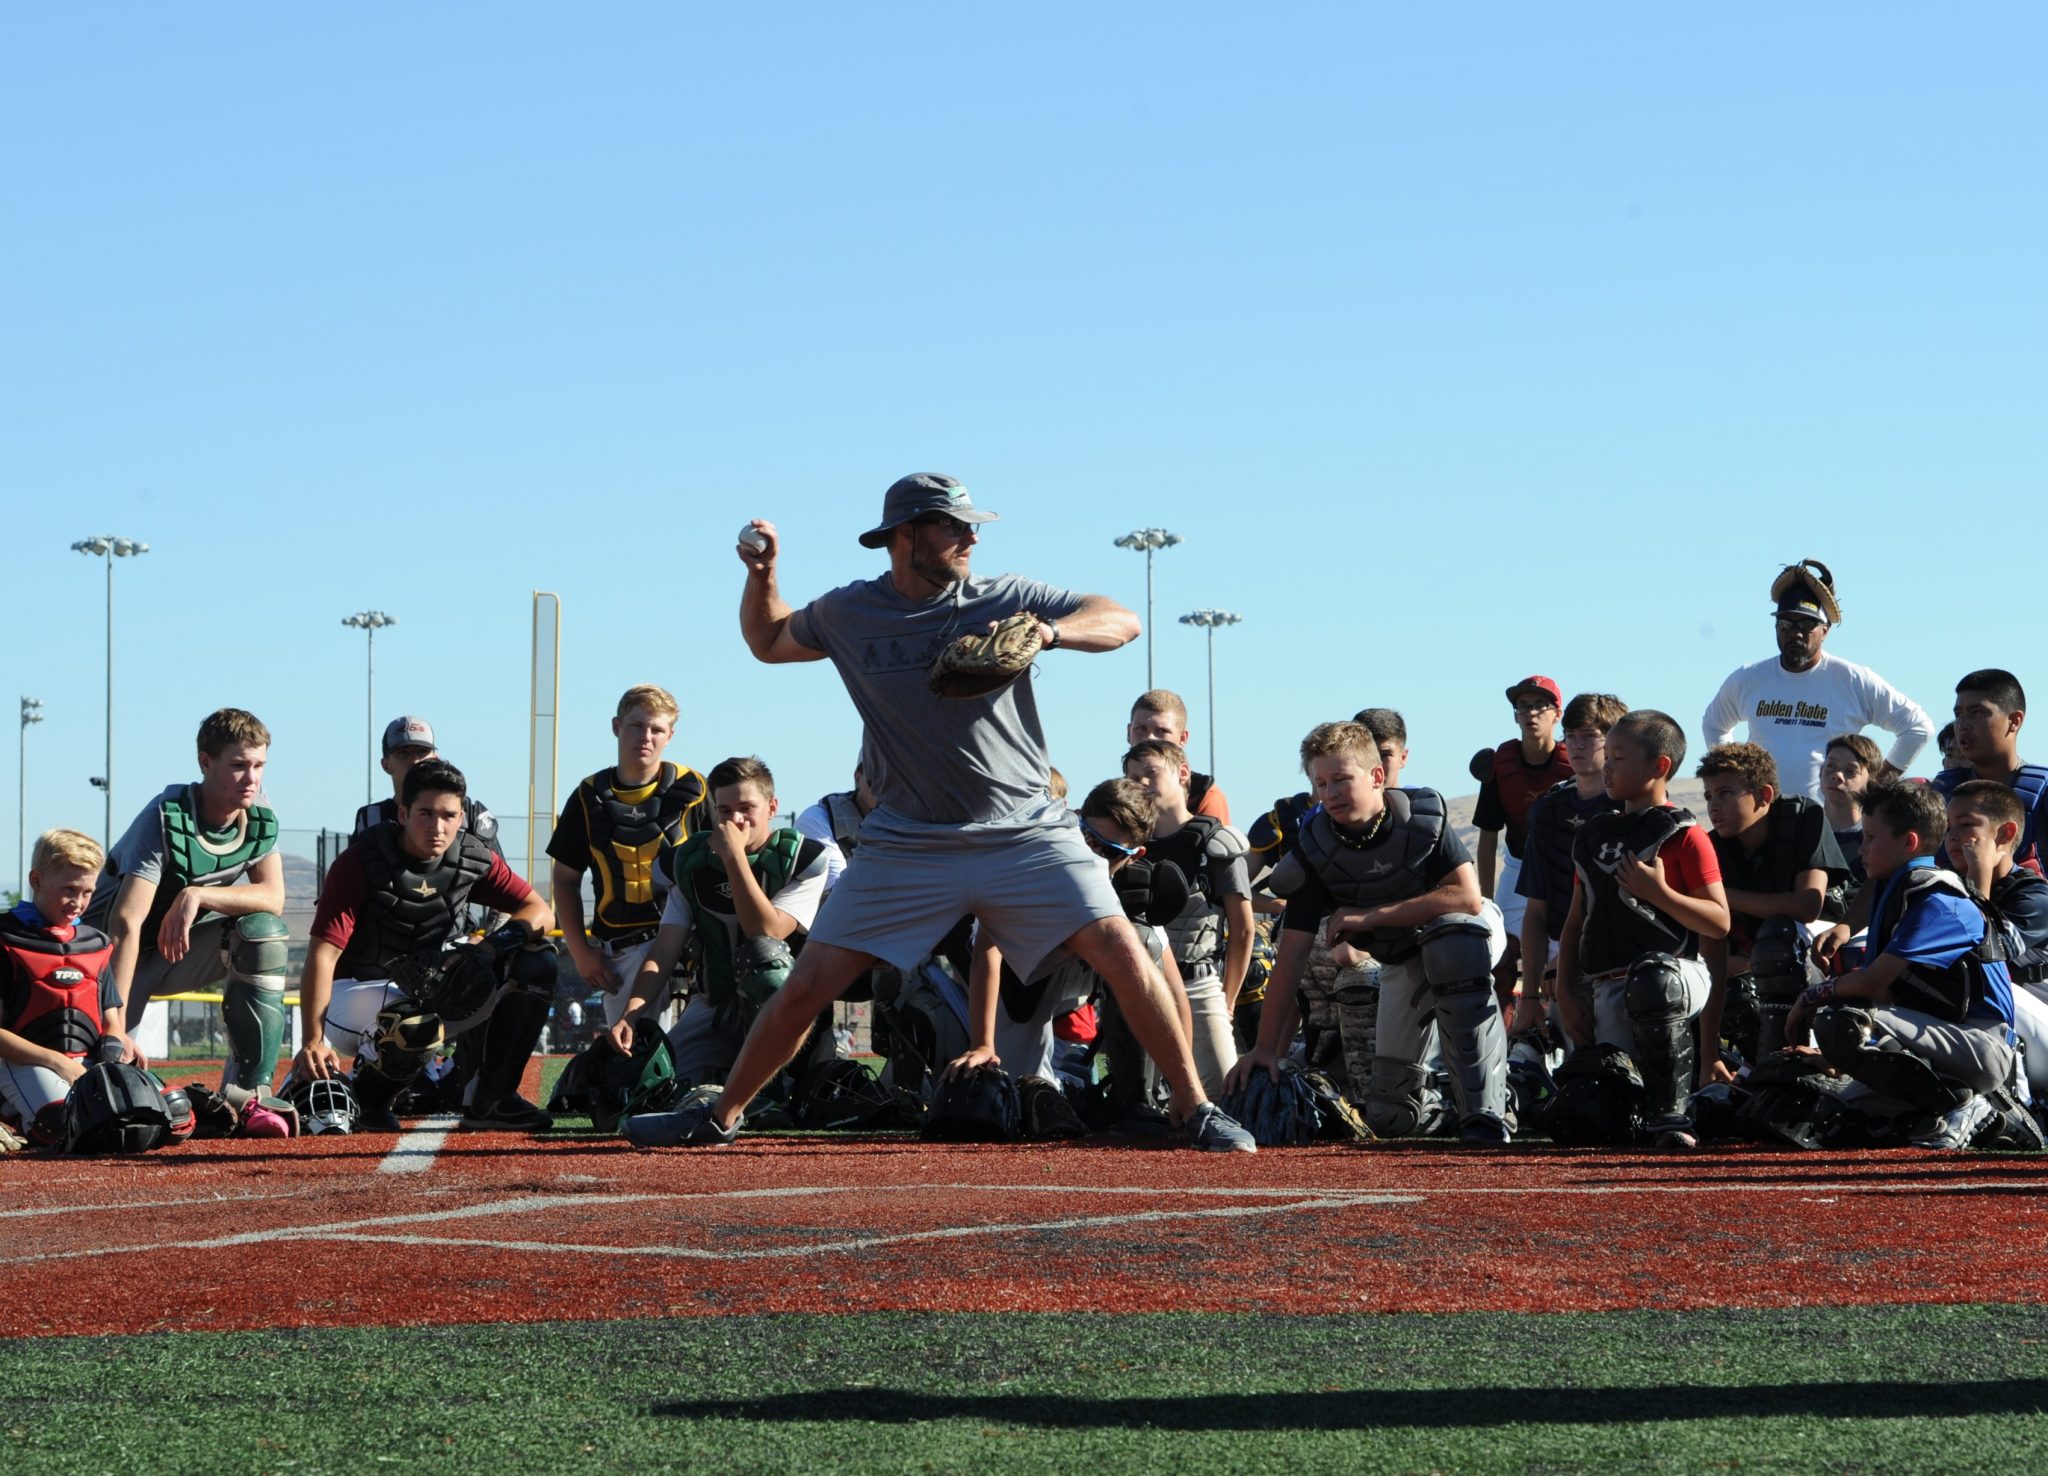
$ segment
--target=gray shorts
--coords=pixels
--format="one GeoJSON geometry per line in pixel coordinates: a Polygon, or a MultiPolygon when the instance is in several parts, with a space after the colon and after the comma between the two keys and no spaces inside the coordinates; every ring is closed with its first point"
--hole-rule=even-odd
{"type": "Polygon", "coordinates": [[[155,951],[153,947],[137,961],[129,989],[124,1028],[132,1037],[150,1000],[191,992],[206,992],[226,979],[229,967],[224,950],[228,918],[217,914],[205,917],[191,927],[188,952],[174,964],[155,951]]]}
{"type": "Polygon", "coordinates": [[[976,916],[1020,977],[1030,979],[1054,951],[1095,920],[1125,916],[1104,863],[1088,849],[1069,811],[1048,805],[1026,821],[959,826],[919,823],[877,808],[863,826],[857,865],[850,865],[824,903],[809,933],[810,941],[865,952],[905,971],[916,967],[963,917],[976,916]]]}

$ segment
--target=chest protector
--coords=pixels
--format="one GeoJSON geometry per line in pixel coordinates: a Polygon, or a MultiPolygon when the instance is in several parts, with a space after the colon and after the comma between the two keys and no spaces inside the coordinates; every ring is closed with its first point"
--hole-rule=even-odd
{"type": "Polygon", "coordinates": [[[199,821],[197,785],[190,785],[161,801],[160,810],[165,846],[164,867],[152,905],[139,934],[146,952],[154,952],[159,926],[180,891],[189,886],[225,886],[239,881],[257,862],[275,850],[280,828],[274,810],[253,804],[246,810],[234,835],[225,839],[211,839],[199,821]]]}
{"type": "Polygon", "coordinates": [[[859,830],[865,818],[861,813],[851,791],[826,795],[823,800],[834,840],[845,857],[851,859],[858,844],[859,830]]]}
{"type": "Polygon", "coordinates": [[[1978,944],[1952,963],[1939,969],[1918,963],[1910,965],[1890,986],[1893,1004],[1923,1012],[1956,1024],[1993,1015],[2009,1026],[2014,1018],[2011,979],[2004,960],[2006,949],[1998,919],[1969,885],[1952,872],[1933,866],[1909,866],[1902,877],[1885,888],[1870,926],[1872,954],[1880,953],[1913,903],[1923,896],[1937,893],[1966,898],[1985,914],[1985,934],[1978,944]]]}
{"type": "Polygon", "coordinates": [[[2016,867],[2005,876],[1996,880],[1989,900],[2006,928],[2006,959],[2009,976],[2015,984],[2037,984],[2048,980],[2048,938],[2029,940],[2011,920],[2012,904],[2024,894],[2048,888],[2048,882],[2037,873],[2016,867]]]}
{"type": "Polygon", "coordinates": [[[94,1049],[101,1033],[101,978],[111,959],[112,941],[97,929],[82,924],[72,927],[70,939],[56,939],[49,930],[33,928],[12,911],[0,915],[0,948],[8,975],[4,985],[9,1030],[36,1045],[81,1059],[94,1049]]]}
{"type": "MultiPolygon", "coordinates": [[[[1765,866],[1760,885],[1748,888],[1768,893],[1789,891],[1801,870],[1816,869],[1805,864],[1808,855],[1800,843],[1803,815],[1819,806],[1805,796],[1783,796],[1776,799],[1766,813],[1766,837],[1763,853],[1765,866]]],[[[1737,885],[1727,880],[1731,876],[1757,878],[1748,854],[1742,851],[1739,840],[1714,834],[1710,837],[1722,866],[1725,884],[1737,885]]],[[[1757,920],[1740,913],[1733,914],[1732,952],[1743,953],[1753,942],[1757,920]]]]}
{"type": "MultiPolygon", "coordinates": [[[[713,1006],[724,1007],[737,995],[734,953],[738,939],[738,926],[723,863],[712,850],[708,833],[700,833],[687,838],[673,853],[672,878],[690,911],[693,929],[702,949],[701,977],[713,1006]],[[724,904],[721,908],[710,899],[715,896],[724,904]]],[[[775,830],[761,851],[749,855],[749,865],[763,893],[772,901],[796,872],[805,838],[791,827],[775,830]]]]}
{"type": "MultiPolygon", "coordinates": [[[[1542,767],[1532,767],[1523,759],[1520,739],[1511,739],[1498,746],[1491,754],[1490,775],[1497,787],[1506,817],[1504,837],[1509,854],[1519,859],[1526,843],[1528,813],[1535,800],[1560,781],[1569,781],[1571,773],[1562,744],[1555,748],[1550,759],[1542,767]]],[[[1490,777],[1486,771],[1475,777],[1490,777]]]]}
{"type": "Polygon", "coordinates": [[[656,894],[656,873],[693,828],[693,814],[706,798],[705,781],[693,770],[664,761],[651,793],[634,803],[619,796],[614,768],[585,781],[584,806],[588,829],[589,851],[597,879],[593,931],[616,934],[659,924],[660,904],[656,894]]]}
{"type": "MultiPolygon", "coordinates": [[[[1577,805],[1576,782],[1568,778],[1549,790],[1532,805],[1524,849],[1541,852],[1542,874],[1548,888],[1546,921],[1552,938],[1560,936],[1570,903],[1574,844],[1589,815],[1577,805]],[[1540,809],[1544,824],[1534,823],[1540,809]]],[[[1604,801],[1603,810],[1619,809],[1612,801],[1604,801]]]]}
{"type": "MultiPolygon", "coordinates": [[[[1384,791],[1387,822],[1368,843],[1347,839],[1326,812],[1318,809],[1302,824],[1295,847],[1276,867],[1271,886],[1276,895],[1289,896],[1308,874],[1317,878],[1340,906],[1370,907],[1414,897],[1430,889],[1425,869],[1448,826],[1443,796],[1432,789],[1394,789],[1384,791]]],[[[1412,952],[1418,929],[1378,929],[1371,933],[1367,947],[1383,962],[1398,962],[1412,952]]]]}
{"type": "MultiPolygon", "coordinates": [[[[2044,870],[2038,831],[2041,807],[2048,799],[2048,765],[2022,764],[2009,785],[2020,798],[2024,813],[2022,832],[2015,847],[2015,864],[2039,873],[2044,870]]],[[[1929,783],[1945,800],[1951,797],[1960,784],[1976,777],[1970,768],[1954,768],[1941,770],[1929,783]]]]}
{"type": "Polygon", "coordinates": [[[1620,889],[1615,872],[1624,854],[1631,854],[1648,863],[1668,840],[1698,823],[1687,810],[1667,805],[1632,814],[1619,811],[1594,816],[1582,827],[1573,848],[1573,865],[1585,898],[1580,963],[1587,975],[1623,970],[1647,952],[1662,952],[1681,958],[1694,958],[1699,952],[1697,936],[1670,917],[1620,889]]]}
{"type": "Polygon", "coordinates": [[[1196,814],[1187,825],[1166,838],[1157,838],[1147,845],[1147,860],[1171,862],[1188,881],[1191,894],[1177,916],[1163,924],[1168,944],[1178,962],[1185,966],[1207,963],[1222,952],[1224,937],[1223,918],[1216,899],[1211,896],[1212,881],[1208,864],[1222,823],[1214,817],[1196,814]]]}
{"type": "Polygon", "coordinates": [[[405,956],[438,952],[458,931],[464,904],[473,887],[490,873],[492,857],[488,846],[465,830],[441,857],[430,863],[417,862],[402,850],[398,825],[376,825],[351,848],[361,856],[368,894],[356,927],[336,967],[336,977],[370,979],[386,977],[392,961],[405,956]]]}

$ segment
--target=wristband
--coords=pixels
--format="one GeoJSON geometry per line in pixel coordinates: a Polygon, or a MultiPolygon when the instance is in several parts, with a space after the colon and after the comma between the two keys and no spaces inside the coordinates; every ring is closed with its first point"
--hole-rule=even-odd
{"type": "Polygon", "coordinates": [[[1055,622],[1048,622],[1048,627],[1051,633],[1045,644],[1045,649],[1049,650],[1058,649],[1061,644],[1061,635],[1059,625],[1055,622]]]}
{"type": "Polygon", "coordinates": [[[1835,1003],[1837,996],[1836,980],[1825,980],[1808,986],[1799,997],[1799,1004],[1817,1009],[1835,1003]]]}

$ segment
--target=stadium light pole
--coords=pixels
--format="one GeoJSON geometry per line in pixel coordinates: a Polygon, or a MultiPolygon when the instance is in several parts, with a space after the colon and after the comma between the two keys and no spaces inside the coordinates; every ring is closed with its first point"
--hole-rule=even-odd
{"type": "Polygon", "coordinates": [[[26,733],[29,727],[44,720],[41,714],[42,701],[24,695],[20,700],[20,723],[19,795],[18,814],[18,900],[27,900],[29,895],[26,879],[25,819],[26,733]]]}
{"type": "Polygon", "coordinates": [[[114,628],[113,621],[113,573],[116,559],[142,555],[149,551],[148,543],[113,535],[93,535],[71,544],[72,551],[105,558],[107,575],[105,747],[105,766],[100,785],[104,798],[104,843],[110,850],[112,845],[111,826],[113,795],[112,737],[114,628]]]}
{"type": "Polygon", "coordinates": [[[1178,545],[1184,541],[1181,535],[1161,528],[1149,527],[1131,532],[1114,539],[1115,546],[1144,552],[1146,560],[1146,582],[1147,588],[1145,626],[1147,661],[1147,689],[1155,688],[1153,619],[1154,611],[1153,584],[1153,556],[1156,550],[1178,545]]]}
{"type": "Polygon", "coordinates": [[[1215,693],[1213,636],[1218,627],[1233,625],[1241,622],[1242,617],[1236,613],[1208,608],[1204,608],[1178,617],[1181,624],[1205,628],[1207,642],[1209,754],[1210,774],[1216,773],[1215,732],[1215,693]]]}
{"type": "Polygon", "coordinates": [[[375,726],[374,709],[374,637],[377,630],[397,623],[397,619],[379,610],[360,611],[341,620],[345,627],[365,630],[367,638],[366,726],[366,804],[375,804],[374,773],[375,726]]]}

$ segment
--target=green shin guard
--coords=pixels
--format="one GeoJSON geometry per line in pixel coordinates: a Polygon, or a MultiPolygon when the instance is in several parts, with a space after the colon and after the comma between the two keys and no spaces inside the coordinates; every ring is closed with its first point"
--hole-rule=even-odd
{"type": "Polygon", "coordinates": [[[223,1072],[223,1085],[267,1092],[271,1089],[287,1023],[282,986],[271,988],[259,983],[235,980],[224,985],[222,1009],[230,1055],[223,1072]]]}
{"type": "Polygon", "coordinates": [[[267,1093],[271,1088],[287,1022],[283,1001],[289,964],[289,932],[281,917],[271,913],[251,913],[231,919],[221,935],[225,972],[222,1009],[231,1056],[223,1072],[223,1086],[236,1086],[267,1093]]]}

